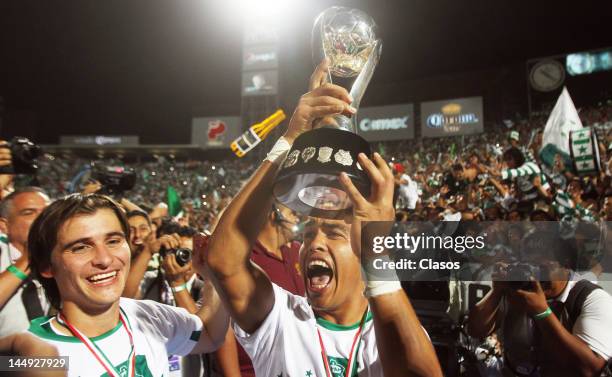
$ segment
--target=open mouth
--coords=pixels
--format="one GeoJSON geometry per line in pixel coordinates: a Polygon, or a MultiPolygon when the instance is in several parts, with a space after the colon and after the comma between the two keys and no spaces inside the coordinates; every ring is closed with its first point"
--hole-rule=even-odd
{"type": "Polygon", "coordinates": [[[111,272],[93,275],[87,278],[88,281],[92,284],[98,286],[105,285],[113,283],[116,279],[118,274],[118,271],[111,271],[111,272]]]}
{"type": "Polygon", "coordinates": [[[333,270],[330,265],[326,262],[322,260],[312,260],[307,267],[307,271],[308,291],[321,292],[330,285],[333,278],[333,270]]]}

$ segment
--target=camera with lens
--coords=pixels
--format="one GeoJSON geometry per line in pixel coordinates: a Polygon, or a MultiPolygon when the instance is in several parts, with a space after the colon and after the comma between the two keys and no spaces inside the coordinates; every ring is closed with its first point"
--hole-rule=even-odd
{"type": "Polygon", "coordinates": [[[525,290],[531,290],[531,278],[540,281],[545,280],[548,278],[545,274],[542,267],[522,262],[518,262],[509,265],[506,269],[507,276],[506,280],[507,280],[511,288],[516,290],[520,289],[525,290]]]}
{"type": "Polygon", "coordinates": [[[23,137],[14,137],[8,145],[0,146],[2,148],[8,148],[11,152],[11,165],[2,167],[0,167],[0,174],[34,174],[37,172],[38,166],[37,158],[41,156],[42,152],[42,149],[27,138],[23,137]]]}
{"type": "Polygon", "coordinates": [[[174,254],[178,265],[182,267],[189,263],[192,258],[192,250],[186,248],[166,249],[163,245],[159,251],[160,256],[163,258],[170,254],[174,254]]]}
{"type": "Polygon", "coordinates": [[[103,187],[101,193],[108,194],[120,194],[133,188],[136,182],[136,174],[134,170],[130,168],[126,168],[118,166],[108,166],[104,167],[96,167],[93,172],[93,178],[99,181],[103,187]]]}

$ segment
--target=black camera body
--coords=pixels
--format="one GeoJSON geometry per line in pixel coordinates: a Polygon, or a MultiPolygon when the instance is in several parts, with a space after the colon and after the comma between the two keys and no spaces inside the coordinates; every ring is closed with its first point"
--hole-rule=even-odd
{"type": "Polygon", "coordinates": [[[159,251],[160,257],[164,258],[169,254],[175,254],[176,261],[179,266],[184,266],[191,261],[192,257],[192,250],[186,248],[166,249],[163,245],[159,251]]]}
{"type": "Polygon", "coordinates": [[[532,278],[538,281],[545,281],[549,279],[548,272],[542,266],[521,262],[516,262],[508,266],[506,270],[507,274],[506,280],[509,282],[509,286],[513,289],[531,290],[532,286],[531,281],[532,278]]]}
{"type": "Polygon", "coordinates": [[[0,167],[0,174],[35,174],[38,169],[38,164],[37,159],[42,153],[42,149],[37,145],[30,141],[28,138],[15,136],[7,146],[2,146],[2,148],[10,148],[12,159],[11,165],[2,167],[0,167]]]}
{"type": "Polygon", "coordinates": [[[133,188],[136,182],[136,174],[134,170],[130,168],[119,167],[115,166],[109,166],[105,167],[96,167],[93,172],[93,178],[100,182],[103,187],[103,193],[108,194],[120,194],[133,188]]]}

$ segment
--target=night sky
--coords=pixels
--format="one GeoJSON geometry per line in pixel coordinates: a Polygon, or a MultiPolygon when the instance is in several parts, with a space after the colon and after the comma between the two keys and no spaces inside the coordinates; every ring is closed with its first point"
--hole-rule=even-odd
{"type": "MultiPolygon", "coordinates": [[[[142,143],[189,143],[192,115],[238,115],[240,111],[241,17],[222,1],[82,0],[74,1],[9,0],[0,2],[0,95],[4,100],[2,138],[18,134],[28,136],[42,143],[56,143],[60,134],[139,134],[142,143]]],[[[461,1],[342,1],[300,0],[286,13],[281,44],[281,62],[286,79],[281,84],[286,103],[292,103],[304,90],[311,70],[310,29],[315,15],[330,5],[352,6],[367,11],[377,22],[384,42],[383,57],[370,86],[381,87],[393,83],[522,63],[527,59],[612,46],[610,1],[587,2],[461,1]]]]}

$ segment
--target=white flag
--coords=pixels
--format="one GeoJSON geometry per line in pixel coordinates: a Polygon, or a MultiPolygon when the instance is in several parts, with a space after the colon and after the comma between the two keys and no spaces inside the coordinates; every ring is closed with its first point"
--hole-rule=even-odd
{"type": "Polygon", "coordinates": [[[543,134],[541,149],[539,153],[541,160],[549,166],[553,166],[555,155],[560,153],[564,160],[569,161],[570,152],[569,139],[570,131],[578,130],[583,127],[577,111],[569,94],[566,88],[564,87],[547,121],[543,134]]]}

